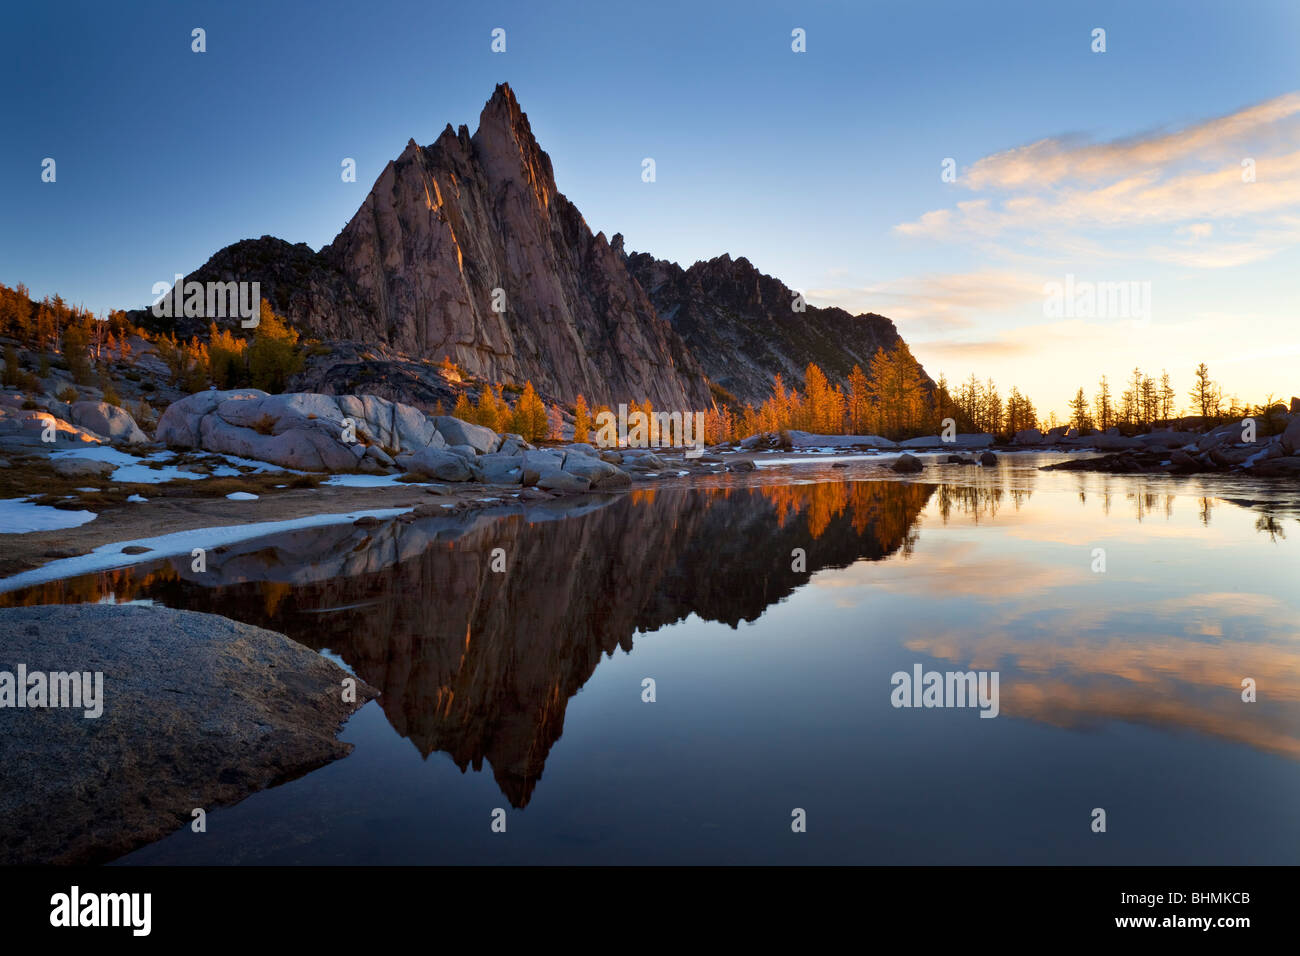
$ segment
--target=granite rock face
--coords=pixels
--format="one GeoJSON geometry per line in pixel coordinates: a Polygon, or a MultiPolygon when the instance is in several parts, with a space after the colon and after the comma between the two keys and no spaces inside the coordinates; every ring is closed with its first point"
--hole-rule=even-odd
{"type": "MultiPolygon", "coordinates": [[[[549,157],[538,145],[511,89],[502,83],[482,111],[476,133],[448,125],[434,143],[424,147],[411,140],[401,155],[383,169],[361,207],[332,243],[318,253],[266,236],[224,248],[186,281],[261,281],[261,296],[299,328],[322,339],[385,344],[412,355],[438,359],[448,356],[470,373],[492,381],[533,382],[540,393],[570,402],[580,393],[599,403],[648,398],[661,408],[703,409],[712,405],[704,374],[679,336],[663,321],[603,234],[592,234],[576,207],[558,191],[549,157]]],[[[186,334],[203,334],[209,319],[187,319],[169,326],[186,334]]],[[[146,311],[135,315],[147,325],[159,325],[146,311]]]]}
{"type": "MultiPolygon", "coordinates": [[[[803,388],[806,365],[816,363],[832,382],[843,384],[856,363],[869,373],[869,363],[879,349],[894,350],[902,341],[891,319],[872,313],[853,315],[840,308],[817,308],[807,304],[801,312],[792,307],[797,294],[774,277],[762,273],[746,259],[724,255],[683,269],[675,263],[655,259],[644,252],[626,256],[628,268],[649,296],[660,316],[668,320],[693,352],[708,378],[745,402],[760,403],[771,395],[773,376],[780,373],[786,385],[803,388]]],[[[614,236],[614,245],[622,252],[622,236],[614,236]]]]}
{"type": "MultiPolygon", "coordinates": [[[[770,393],[773,374],[801,388],[806,365],[815,361],[833,382],[844,382],[855,363],[866,369],[878,348],[893,349],[902,341],[890,319],[871,313],[855,316],[838,308],[793,310],[794,292],[743,259],[724,256],[686,268],[642,254],[626,254],[621,235],[592,234],[578,209],[558,190],[552,167],[509,86],[501,84],[483,109],[476,132],[448,125],[431,145],[413,141],[381,171],[360,208],[332,242],[318,252],[269,236],[241,241],[219,251],[185,281],[259,281],[261,296],[301,331],[331,344],[331,355],[314,358],[295,389],[343,393],[363,390],[425,407],[455,399],[419,362],[449,357],[471,375],[493,382],[532,383],[548,401],[572,402],[580,392],[593,404],[649,399],[659,409],[703,410],[712,406],[711,381],[745,401],[759,402],[770,393]]],[[[205,336],[210,318],[158,319],[141,309],[131,319],[148,328],[205,336]]],[[[234,328],[239,318],[217,319],[218,324],[234,328]]]]}

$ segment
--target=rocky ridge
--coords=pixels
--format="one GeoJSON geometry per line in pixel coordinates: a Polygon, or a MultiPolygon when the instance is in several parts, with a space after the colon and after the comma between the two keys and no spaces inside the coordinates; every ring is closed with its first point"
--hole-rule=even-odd
{"type": "MultiPolygon", "coordinates": [[[[743,402],[761,403],[771,394],[773,377],[779,373],[787,386],[803,387],[806,366],[816,363],[832,382],[844,383],[855,364],[866,371],[878,349],[893,350],[903,341],[891,320],[875,313],[853,315],[840,308],[819,308],[806,304],[801,312],[792,307],[797,294],[778,280],[757,270],[746,258],[723,255],[685,268],[640,252],[624,256],[628,269],[647,293],[662,319],[669,321],[695,355],[709,379],[743,402]]],[[[622,252],[622,236],[614,236],[614,247],[622,252]]]]}

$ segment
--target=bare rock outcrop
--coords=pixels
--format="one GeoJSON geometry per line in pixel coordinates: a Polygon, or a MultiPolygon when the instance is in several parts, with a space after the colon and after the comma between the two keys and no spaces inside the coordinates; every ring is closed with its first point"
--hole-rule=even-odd
{"type": "Polygon", "coordinates": [[[157,425],[156,440],[172,447],[195,448],[268,462],[287,468],[320,471],[344,471],[392,466],[395,456],[446,447],[446,442],[431,419],[418,409],[372,396],[334,396],[305,393],[270,395],[255,389],[199,392],[169,406],[157,425]]]}
{"type": "MultiPolygon", "coordinates": [[[[660,316],[668,320],[698,358],[707,377],[744,402],[760,403],[771,395],[773,376],[779,373],[787,386],[803,387],[806,367],[815,362],[833,383],[845,383],[855,363],[867,372],[877,350],[895,350],[903,342],[890,318],[872,313],[853,315],[841,308],[819,308],[802,303],[802,312],[794,309],[796,293],[774,277],[762,273],[745,258],[726,255],[692,265],[689,270],[640,252],[625,257],[629,269],[649,296],[660,316]]],[[[614,245],[621,253],[623,237],[615,235],[614,245]]]]}
{"type": "Polygon", "coordinates": [[[92,863],[110,860],[192,822],[192,809],[223,806],[348,754],[352,747],[335,739],[343,720],[378,692],[358,679],[354,703],[344,700],[342,681],[349,675],[336,664],[280,634],[213,615],[148,606],[77,605],[0,609],[0,639],[8,653],[6,670],[24,661],[28,672],[100,672],[99,717],[87,717],[84,707],[3,708],[0,712],[0,863],[92,863]]]}

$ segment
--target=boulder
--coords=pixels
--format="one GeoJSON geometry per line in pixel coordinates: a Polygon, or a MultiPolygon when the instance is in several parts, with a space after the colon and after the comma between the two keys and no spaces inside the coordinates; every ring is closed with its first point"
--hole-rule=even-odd
{"type": "Polygon", "coordinates": [[[99,435],[70,423],[46,411],[39,410],[13,409],[8,406],[0,406],[0,438],[12,438],[16,444],[33,446],[48,450],[51,446],[60,447],[83,445],[99,445],[103,441],[99,435]],[[44,442],[44,436],[51,432],[54,443],[44,442]]]}
{"type": "Polygon", "coordinates": [[[523,457],[496,453],[481,456],[470,466],[478,480],[486,483],[508,485],[517,485],[522,483],[523,473],[523,457]]]}
{"type": "Polygon", "coordinates": [[[1291,476],[1300,475],[1300,456],[1291,455],[1274,457],[1256,463],[1255,467],[1252,469],[1253,473],[1266,476],[1291,476]]]}
{"type": "Polygon", "coordinates": [[[536,483],[536,487],[549,491],[569,493],[581,493],[590,490],[590,483],[585,477],[564,471],[559,468],[554,468],[539,475],[536,483]]]}
{"type": "Polygon", "coordinates": [[[11,660],[24,661],[32,672],[101,671],[100,716],[86,720],[84,708],[53,708],[8,714],[0,741],[0,818],[5,821],[6,839],[0,849],[0,864],[95,864],[107,862],[190,824],[192,808],[232,805],[252,793],[298,777],[350,753],[353,745],[335,739],[345,719],[379,692],[357,678],[354,699],[339,692],[348,673],[327,658],[285,636],[215,615],[136,605],[81,604],[10,608],[0,612],[0,640],[11,660]]]}
{"type": "Polygon", "coordinates": [[[461,482],[469,480],[472,476],[469,464],[463,457],[446,450],[431,447],[407,456],[400,456],[397,460],[397,464],[412,473],[450,482],[461,482]]]}
{"type": "Polygon", "coordinates": [[[196,393],[171,404],[163,413],[155,430],[155,440],[171,447],[194,448],[201,447],[200,427],[203,418],[214,412],[221,403],[230,399],[247,399],[264,397],[268,394],[258,389],[242,389],[240,390],[210,391],[196,393]]]}
{"type": "Polygon", "coordinates": [[[1147,434],[1136,436],[1137,440],[1140,444],[1150,448],[1180,448],[1188,443],[1189,436],[1185,433],[1165,429],[1151,432],[1147,434]]]}
{"type": "Polygon", "coordinates": [[[69,458],[58,458],[53,461],[53,470],[60,476],[77,479],[107,479],[114,473],[115,467],[112,463],[84,458],[71,457],[69,458]]]}
{"type": "Polygon", "coordinates": [[[993,452],[985,451],[980,457],[979,462],[981,466],[996,466],[998,463],[998,458],[993,452]]]}
{"type": "Polygon", "coordinates": [[[729,462],[726,467],[727,471],[735,473],[744,473],[756,471],[756,465],[752,460],[744,459],[729,462]]]}
{"type": "Polygon", "coordinates": [[[652,471],[660,471],[668,468],[668,464],[661,458],[652,452],[645,450],[635,450],[629,449],[622,452],[622,464],[625,469],[652,471]]]}
{"type": "Polygon", "coordinates": [[[1292,416],[1300,415],[1300,397],[1293,396],[1290,401],[1289,411],[1292,416]]]}
{"type": "Polygon", "coordinates": [[[499,436],[489,428],[466,422],[450,416],[439,416],[434,421],[438,431],[449,445],[468,445],[473,447],[478,454],[485,454],[495,452],[502,441],[499,436]]]}
{"type": "Polygon", "coordinates": [[[923,463],[917,458],[909,454],[903,454],[890,465],[892,470],[897,473],[915,473],[923,470],[923,463]]]}
{"type": "Polygon", "coordinates": [[[478,452],[473,446],[465,444],[448,445],[445,450],[472,462],[478,457],[478,452]]]}
{"type": "Polygon", "coordinates": [[[583,454],[572,450],[565,455],[562,467],[564,471],[587,479],[593,488],[606,488],[621,487],[630,484],[630,476],[619,468],[592,455],[583,454]]]}
{"type": "Polygon", "coordinates": [[[374,396],[338,396],[306,392],[269,395],[255,389],[199,392],[170,405],[164,413],[156,431],[156,439],[172,447],[197,448],[265,461],[291,469],[337,471],[391,466],[396,455],[410,455],[426,449],[441,450],[448,443],[430,418],[414,407],[374,396]]]}
{"type": "Polygon", "coordinates": [[[1240,441],[1243,429],[1240,423],[1232,423],[1214,429],[1204,434],[1196,441],[1195,445],[1197,452],[1204,452],[1214,447],[1235,443],[1240,441]]]}
{"type": "Polygon", "coordinates": [[[541,474],[555,470],[562,470],[563,454],[553,450],[530,450],[522,452],[522,483],[526,486],[535,486],[541,474]]]}
{"type": "Polygon", "coordinates": [[[1038,428],[1020,430],[1016,432],[1013,439],[1014,444],[1024,445],[1028,444],[1031,445],[1042,444],[1044,441],[1044,435],[1038,428]]]}
{"type": "Polygon", "coordinates": [[[1296,413],[1280,436],[1281,447],[1289,454],[1300,452],[1300,413],[1296,413]]]}

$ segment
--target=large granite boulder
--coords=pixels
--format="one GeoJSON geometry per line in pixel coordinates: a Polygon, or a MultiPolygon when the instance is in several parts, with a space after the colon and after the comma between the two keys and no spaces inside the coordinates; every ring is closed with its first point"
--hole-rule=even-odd
{"type": "Polygon", "coordinates": [[[555,468],[541,474],[536,482],[536,487],[549,491],[572,493],[581,493],[590,490],[590,482],[585,477],[555,468]]]}
{"type": "Polygon", "coordinates": [[[255,389],[200,392],[170,405],[159,422],[155,438],[171,447],[196,448],[269,462],[287,468],[318,471],[347,471],[359,468],[364,458],[385,467],[401,456],[410,456],[427,449],[442,450],[448,445],[433,419],[413,407],[372,396],[337,396],[309,393],[270,395],[255,389]]]}
{"type": "Polygon", "coordinates": [[[1283,449],[1289,454],[1300,453],[1300,412],[1291,418],[1292,419],[1280,437],[1280,443],[1283,449]]]}
{"type": "Polygon", "coordinates": [[[410,455],[397,457],[398,466],[405,468],[408,472],[433,478],[443,481],[460,482],[470,480],[473,476],[470,463],[463,457],[450,451],[430,447],[410,455]]]}
{"type": "Polygon", "coordinates": [[[44,450],[72,446],[99,445],[103,440],[98,434],[70,423],[48,411],[40,410],[18,409],[3,405],[0,409],[0,446],[18,448],[39,448],[44,450]],[[47,443],[43,439],[47,433],[55,440],[47,443]]]}
{"type": "Polygon", "coordinates": [[[80,401],[72,403],[69,407],[69,419],[72,423],[97,434],[111,442],[120,442],[130,444],[144,444],[149,442],[148,436],[140,429],[132,416],[122,408],[102,402],[80,401]]]}
{"type": "Polygon", "coordinates": [[[110,477],[116,469],[112,463],[92,459],[73,457],[64,457],[54,459],[52,466],[55,473],[63,477],[77,479],[105,479],[110,477]]]}
{"type": "Polygon", "coordinates": [[[564,471],[587,479],[592,487],[607,489],[630,485],[630,476],[620,468],[597,457],[570,450],[565,456],[562,467],[564,471]]]}
{"type": "Polygon", "coordinates": [[[523,483],[523,456],[494,453],[480,456],[472,466],[476,479],[486,483],[508,485],[517,485],[523,483]]]}
{"type": "Polygon", "coordinates": [[[488,454],[496,451],[501,442],[501,438],[489,428],[466,422],[450,416],[441,416],[435,419],[436,426],[449,445],[469,445],[479,454],[488,454]]]}

